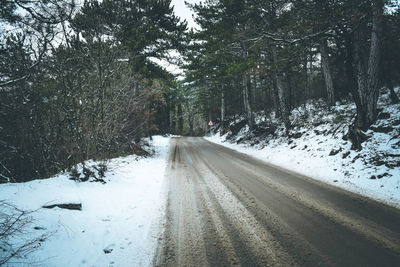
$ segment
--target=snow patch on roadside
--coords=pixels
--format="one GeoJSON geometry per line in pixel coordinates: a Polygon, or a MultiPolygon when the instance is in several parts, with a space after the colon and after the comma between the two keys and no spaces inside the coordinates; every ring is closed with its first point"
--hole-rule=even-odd
{"type": "MultiPolygon", "coordinates": [[[[324,150],[325,154],[321,156],[310,156],[309,152],[300,150],[292,151],[287,144],[278,145],[261,149],[243,144],[233,144],[225,141],[225,136],[214,135],[210,137],[204,137],[209,141],[252,156],[267,162],[329,184],[385,202],[394,206],[400,207],[400,169],[391,170],[392,177],[386,179],[374,180],[368,178],[376,172],[383,173],[385,170],[384,166],[376,170],[371,168],[366,168],[360,161],[342,170],[342,162],[339,160],[331,161],[325,153],[330,150],[324,150]],[[344,174],[346,171],[351,173],[350,176],[344,174]]],[[[329,146],[329,140],[324,144],[329,146]]]]}
{"type": "Polygon", "coordinates": [[[68,174],[61,174],[49,179],[17,184],[0,184],[0,199],[26,210],[35,210],[46,204],[61,203],[82,203],[82,211],[67,210],[58,208],[50,209],[40,209],[34,213],[34,224],[29,232],[34,237],[44,233],[52,233],[28,259],[17,259],[21,266],[27,263],[38,263],[42,266],[151,266],[156,247],[159,230],[159,222],[163,215],[165,208],[164,172],[166,167],[169,148],[169,137],[154,136],[152,144],[157,152],[155,156],[150,158],[139,158],[135,156],[130,156],[113,159],[109,165],[110,171],[106,172],[107,184],[85,182],[79,183],[69,180],[68,174]],[[36,225],[38,230],[32,230],[36,225]]]}
{"type": "MultiPolygon", "coordinates": [[[[363,149],[359,151],[351,150],[351,143],[342,138],[355,112],[355,105],[351,103],[338,105],[334,107],[329,111],[318,102],[313,102],[292,111],[291,120],[295,125],[289,137],[283,133],[282,127],[278,127],[269,134],[267,129],[273,129],[270,125],[279,125],[273,115],[269,118],[261,114],[256,119],[257,125],[267,124],[265,130],[259,130],[263,135],[257,137],[257,132],[251,133],[245,126],[235,135],[230,131],[222,137],[219,133],[205,138],[210,141],[252,156],[278,166],[356,193],[367,196],[400,208],[400,159],[399,148],[400,142],[399,138],[400,128],[400,104],[389,104],[388,94],[382,94],[379,102],[381,118],[366,133],[370,138],[363,143],[363,149]]],[[[229,127],[235,127],[243,118],[231,123],[229,127]]],[[[400,88],[395,89],[398,93],[400,88]]]]}

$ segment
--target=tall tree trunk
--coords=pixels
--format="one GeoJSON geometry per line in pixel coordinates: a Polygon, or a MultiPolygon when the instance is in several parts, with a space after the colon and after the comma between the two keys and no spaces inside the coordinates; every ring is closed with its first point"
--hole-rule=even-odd
{"type": "Polygon", "coordinates": [[[304,108],[306,105],[306,103],[309,97],[309,86],[308,69],[308,56],[306,55],[304,59],[303,73],[304,77],[304,108]]]}
{"type": "Polygon", "coordinates": [[[290,124],[289,113],[287,95],[286,89],[282,81],[282,75],[279,70],[278,67],[277,49],[274,46],[273,53],[273,58],[275,67],[274,68],[274,73],[276,82],[276,86],[278,98],[278,102],[280,113],[280,115],[285,125],[286,130],[290,129],[290,124]]]}
{"type": "Polygon", "coordinates": [[[314,79],[313,74],[314,74],[313,65],[313,49],[314,48],[310,47],[309,52],[309,72],[310,74],[308,76],[308,94],[310,99],[314,96],[313,93],[313,83],[314,79]]]}
{"type": "Polygon", "coordinates": [[[182,104],[179,103],[177,109],[178,116],[177,120],[178,124],[178,133],[181,134],[182,134],[183,130],[183,119],[182,104]]]}
{"type": "Polygon", "coordinates": [[[170,106],[171,105],[167,104],[163,113],[166,114],[165,117],[165,118],[162,123],[162,127],[161,132],[162,134],[171,133],[170,128],[170,106]]]}
{"type": "Polygon", "coordinates": [[[345,44],[346,58],[345,62],[346,82],[347,84],[350,89],[350,91],[353,95],[354,101],[358,101],[358,98],[354,97],[357,93],[357,81],[355,72],[354,65],[355,58],[354,53],[353,36],[350,34],[346,34],[345,37],[345,44]]]}
{"type": "Polygon", "coordinates": [[[252,95],[251,93],[252,99],[252,103],[251,103],[254,109],[256,106],[256,84],[257,86],[256,74],[254,70],[253,69],[253,73],[252,77],[251,82],[252,95]]]}
{"type": "Polygon", "coordinates": [[[135,79],[133,82],[133,94],[134,96],[138,96],[139,94],[139,82],[135,79]]]}
{"type": "Polygon", "coordinates": [[[397,95],[394,90],[394,86],[393,86],[391,74],[390,70],[388,70],[387,69],[385,77],[386,76],[385,80],[387,81],[387,86],[389,90],[390,96],[390,98],[393,104],[397,104],[400,103],[399,97],[397,95]]]}
{"type": "Polygon", "coordinates": [[[253,114],[250,103],[249,98],[249,87],[251,87],[250,78],[248,74],[244,74],[243,77],[243,102],[247,119],[248,121],[249,129],[252,130],[253,130],[254,126],[254,119],[253,114]]]}
{"type": "MultiPolygon", "coordinates": [[[[253,130],[254,126],[254,118],[251,106],[250,104],[249,95],[251,84],[250,78],[249,74],[245,73],[243,75],[242,93],[243,95],[243,100],[244,108],[248,122],[249,128],[251,130],[253,130]]],[[[241,42],[242,56],[243,60],[246,61],[248,60],[248,50],[245,43],[243,41],[241,42]]]]}
{"type": "Polygon", "coordinates": [[[329,106],[333,106],[335,103],[334,90],[332,76],[330,67],[328,54],[327,49],[327,38],[322,38],[320,42],[321,63],[324,76],[326,89],[327,93],[327,102],[329,106]]]}
{"type": "Polygon", "coordinates": [[[276,114],[276,117],[282,117],[279,103],[278,88],[277,83],[277,79],[275,79],[273,85],[272,90],[272,94],[273,100],[274,110],[276,114]]]}
{"type": "Polygon", "coordinates": [[[292,100],[294,99],[292,93],[293,95],[292,85],[290,68],[291,67],[287,66],[285,71],[287,84],[286,95],[287,103],[287,107],[289,111],[291,110],[294,105],[293,106],[292,100]]]}
{"type": "Polygon", "coordinates": [[[189,128],[189,132],[191,136],[194,135],[194,125],[193,118],[191,117],[188,118],[189,128]]]}
{"type": "MultiPolygon", "coordinates": [[[[209,121],[210,121],[214,122],[212,110],[211,106],[209,110],[208,109],[208,113],[209,121]]],[[[208,127],[207,125],[206,129],[208,127]]]]}
{"type": "Polygon", "coordinates": [[[151,118],[151,111],[150,107],[147,107],[145,113],[146,111],[146,127],[147,135],[151,141],[152,139],[153,141],[152,136],[152,129],[151,131],[152,126],[150,125],[152,125],[151,118]]]}
{"type": "Polygon", "coordinates": [[[397,104],[400,103],[400,100],[396,93],[395,93],[393,85],[391,81],[390,80],[388,87],[389,85],[390,97],[393,104],[397,104]]]}
{"type": "Polygon", "coordinates": [[[221,122],[220,135],[222,136],[225,132],[225,97],[224,86],[222,86],[221,91],[221,122]]]}
{"type": "Polygon", "coordinates": [[[373,14],[372,28],[369,55],[368,60],[363,53],[362,44],[365,40],[362,39],[362,34],[360,29],[354,33],[354,62],[356,70],[357,80],[357,88],[353,93],[354,100],[356,104],[357,115],[356,119],[349,129],[348,136],[352,143],[352,149],[360,150],[362,142],[366,140],[366,136],[361,130],[367,130],[372,123],[376,120],[377,114],[377,102],[379,93],[378,84],[379,67],[381,56],[380,51],[380,47],[382,28],[383,4],[382,0],[374,0],[372,4],[373,14]]]}
{"type": "Polygon", "coordinates": [[[376,120],[377,114],[377,103],[379,91],[378,89],[379,73],[379,67],[381,56],[380,47],[382,28],[383,4],[382,0],[376,0],[372,2],[373,14],[373,18],[370,49],[367,65],[363,57],[361,45],[361,34],[358,30],[355,34],[355,60],[357,75],[357,85],[358,85],[356,97],[358,98],[357,104],[357,117],[355,127],[365,130],[376,120]]]}
{"type": "Polygon", "coordinates": [[[176,109],[175,105],[171,105],[173,106],[169,109],[169,130],[171,133],[175,133],[176,129],[176,109]]]}

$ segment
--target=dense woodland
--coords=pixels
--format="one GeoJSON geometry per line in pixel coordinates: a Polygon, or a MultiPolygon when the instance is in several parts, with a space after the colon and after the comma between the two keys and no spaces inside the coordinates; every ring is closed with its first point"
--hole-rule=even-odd
{"type": "Polygon", "coordinates": [[[378,88],[385,86],[392,92],[393,101],[398,102],[392,87],[400,81],[399,49],[400,41],[400,15],[398,9],[388,9],[390,2],[379,1],[332,1],[328,0],[270,1],[255,0],[251,1],[208,1],[204,4],[191,7],[196,11],[197,21],[202,30],[193,34],[186,54],[190,63],[187,74],[190,85],[188,89],[195,95],[192,99],[207,117],[224,119],[227,115],[245,114],[251,130],[254,124],[254,111],[275,111],[285,124],[287,129],[291,128],[289,117],[290,110],[312,98],[325,98],[329,106],[342,98],[351,97],[357,106],[357,118],[353,126],[355,138],[360,138],[360,131],[368,128],[377,117],[377,106],[378,88]]]}
{"type": "Polygon", "coordinates": [[[47,177],[89,159],[105,159],[124,154],[141,153],[141,139],[155,134],[170,133],[200,135],[204,133],[208,119],[219,120],[223,126],[228,117],[242,115],[246,117],[250,130],[254,129],[254,114],[258,112],[276,112],[288,131],[291,127],[290,110],[310,99],[324,98],[329,107],[344,99],[351,99],[356,104],[357,113],[347,135],[357,144],[363,141],[363,133],[376,119],[378,112],[377,101],[380,87],[390,91],[393,103],[399,100],[393,89],[400,81],[400,13],[394,1],[372,0],[339,1],[335,0],[209,0],[191,6],[200,30],[187,30],[187,24],[175,15],[169,0],[120,0],[86,1],[79,5],[69,0],[56,1],[0,0],[0,182],[21,181],[47,177]],[[185,80],[178,79],[155,63],[155,59],[180,65],[185,72],[185,80]],[[179,52],[180,60],[170,56],[179,52]]]}

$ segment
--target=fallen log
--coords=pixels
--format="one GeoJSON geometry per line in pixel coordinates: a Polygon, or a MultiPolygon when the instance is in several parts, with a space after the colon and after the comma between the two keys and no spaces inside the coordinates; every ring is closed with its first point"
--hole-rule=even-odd
{"type": "Polygon", "coordinates": [[[45,205],[41,207],[44,208],[51,209],[57,207],[64,209],[75,210],[82,210],[82,204],[80,203],[68,203],[66,204],[57,204],[45,205]]]}

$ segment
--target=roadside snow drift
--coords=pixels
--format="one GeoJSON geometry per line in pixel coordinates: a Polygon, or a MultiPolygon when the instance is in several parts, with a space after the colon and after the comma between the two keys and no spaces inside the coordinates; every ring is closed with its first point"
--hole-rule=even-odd
{"type": "MultiPolygon", "coordinates": [[[[12,204],[21,209],[28,210],[38,210],[32,214],[34,221],[28,230],[33,238],[42,234],[50,234],[27,259],[15,259],[11,262],[35,264],[42,266],[147,266],[151,265],[157,242],[159,223],[165,208],[164,175],[169,145],[169,138],[154,136],[153,147],[157,152],[153,158],[139,158],[135,156],[123,157],[111,160],[105,179],[108,183],[79,183],[69,180],[68,174],[62,174],[50,179],[33,181],[19,184],[0,184],[0,199],[12,204]],[[58,203],[82,203],[82,211],[56,208],[50,209],[39,209],[42,205],[58,203]]],[[[19,264],[10,264],[14,266],[19,264]]]]}
{"type": "MultiPolygon", "coordinates": [[[[258,115],[256,119],[256,131],[250,132],[242,117],[230,123],[229,130],[224,136],[220,137],[218,132],[205,139],[250,155],[281,167],[378,200],[400,207],[400,104],[390,104],[388,93],[382,93],[378,103],[379,111],[378,120],[366,133],[368,139],[362,144],[363,149],[359,151],[351,150],[351,143],[344,136],[355,115],[355,105],[351,103],[338,104],[329,110],[324,101],[311,101],[304,105],[293,110],[291,116],[293,127],[287,135],[282,125],[274,116],[258,115]]],[[[396,88],[396,92],[400,93],[400,88],[396,88]]]]}

